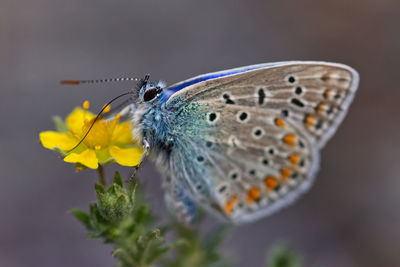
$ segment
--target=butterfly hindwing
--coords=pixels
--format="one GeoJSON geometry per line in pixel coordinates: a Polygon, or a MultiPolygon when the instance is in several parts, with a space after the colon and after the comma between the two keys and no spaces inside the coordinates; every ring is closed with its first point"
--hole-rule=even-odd
{"type": "Polygon", "coordinates": [[[310,186],[318,168],[318,150],[331,136],[342,119],[353,97],[358,81],[358,77],[355,71],[343,65],[314,62],[288,62],[283,64],[279,64],[195,83],[184,88],[172,95],[165,104],[166,109],[177,109],[176,126],[171,125],[182,133],[170,157],[169,166],[171,178],[188,190],[188,194],[205,208],[213,211],[234,222],[250,221],[270,213],[283,206],[287,205],[310,186]],[[195,114],[192,119],[182,119],[188,114],[195,114]],[[180,107],[177,103],[183,103],[180,107]]]}

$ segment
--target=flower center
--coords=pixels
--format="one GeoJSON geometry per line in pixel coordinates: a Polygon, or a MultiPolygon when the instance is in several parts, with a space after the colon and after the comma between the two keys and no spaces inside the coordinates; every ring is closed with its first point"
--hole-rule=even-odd
{"type": "MultiPolygon", "coordinates": [[[[112,131],[112,127],[110,127],[110,122],[108,121],[104,122],[103,120],[97,120],[84,140],[84,143],[88,146],[94,149],[99,150],[110,145],[112,131]]],[[[84,124],[82,128],[82,133],[84,136],[89,129],[93,123],[94,119],[90,120],[85,120],[84,124]]]]}

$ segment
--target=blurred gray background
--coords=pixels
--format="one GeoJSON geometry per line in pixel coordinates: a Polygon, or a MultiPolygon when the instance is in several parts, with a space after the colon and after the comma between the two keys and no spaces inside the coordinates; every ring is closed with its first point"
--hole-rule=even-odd
{"type": "MultiPolygon", "coordinates": [[[[111,248],[95,240],[86,240],[85,231],[67,211],[73,207],[87,208],[88,202],[94,199],[95,172],[89,170],[75,173],[73,165],[64,163],[56,154],[41,147],[38,141],[39,131],[54,129],[51,117],[56,114],[64,116],[85,99],[90,99],[95,110],[108,100],[132,86],[126,83],[73,87],[58,85],[60,79],[90,79],[151,74],[152,79],[163,79],[171,83],[202,73],[251,64],[284,60],[323,60],[346,63],[357,69],[361,76],[360,88],[346,120],[322,153],[322,168],[312,189],[294,205],[269,218],[238,228],[223,248],[241,266],[264,266],[266,250],[280,240],[286,240],[303,255],[308,266],[400,266],[400,163],[399,135],[400,129],[399,46],[400,2],[396,0],[374,0],[222,1],[156,1],[2,0],[0,4],[0,109],[2,114],[0,136],[0,266],[110,266],[115,263],[110,254],[111,248]]],[[[149,161],[140,175],[146,181],[148,194],[161,218],[165,216],[159,177],[149,161]]],[[[117,166],[107,168],[109,176],[117,166]]],[[[128,168],[118,168],[126,175],[128,168]]]]}

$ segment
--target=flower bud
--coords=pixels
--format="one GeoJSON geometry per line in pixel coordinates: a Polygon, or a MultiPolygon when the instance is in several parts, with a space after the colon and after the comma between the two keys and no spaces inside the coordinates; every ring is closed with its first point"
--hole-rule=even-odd
{"type": "Polygon", "coordinates": [[[122,220],[131,214],[133,210],[133,204],[132,191],[126,189],[123,183],[121,178],[118,173],[116,173],[113,184],[105,190],[103,186],[99,185],[95,185],[96,192],[98,198],[97,205],[99,212],[103,219],[109,222],[118,222],[122,220]]]}

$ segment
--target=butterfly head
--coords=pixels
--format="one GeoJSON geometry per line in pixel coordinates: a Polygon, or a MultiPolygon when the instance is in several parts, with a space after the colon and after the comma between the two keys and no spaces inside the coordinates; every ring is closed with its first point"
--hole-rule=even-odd
{"type": "Polygon", "coordinates": [[[139,101],[142,103],[152,103],[159,99],[162,94],[163,90],[164,87],[165,89],[165,83],[161,81],[157,83],[147,82],[142,85],[139,92],[139,101]]]}

